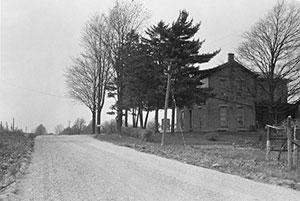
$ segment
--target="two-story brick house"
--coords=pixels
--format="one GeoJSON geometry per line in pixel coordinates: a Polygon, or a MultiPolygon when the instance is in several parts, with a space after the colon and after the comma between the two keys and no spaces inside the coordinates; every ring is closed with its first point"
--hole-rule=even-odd
{"type": "MultiPolygon", "coordinates": [[[[208,99],[205,104],[192,106],[194,108],[177,108],[177,129],[187,132],[190,131],[245,131],[255,127],[259,124],[265,124],[267,121],[264,112],[265,105],[263,103],[266,98],[266,94],[263,89],[265,79],[260,75],[249,70],[235,60],[233,54],[229,53],[227,62],[214,68],[203,70],[201,79],[203,84],[202,87],[212,88],[215,95],[214,97],[208,99]]],[[[287,104],[287,82],[283,79],[281,87],[277,89],[277,96],[282,99],[282,103],[287,104]]]]}

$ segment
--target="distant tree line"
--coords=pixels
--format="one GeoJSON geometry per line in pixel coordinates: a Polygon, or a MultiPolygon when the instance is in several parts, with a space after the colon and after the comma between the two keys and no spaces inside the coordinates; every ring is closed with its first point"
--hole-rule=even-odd
{"type": "Polygon", "coordinates": [[[55,134],[60,135],[67,135],[88,134],[92,133],[92,120],[88,125],[84,118],[77,118],[74,122],[72,126],[68,127],[64,127],[62,124],[58,124],[55,128],[55,134]]]}

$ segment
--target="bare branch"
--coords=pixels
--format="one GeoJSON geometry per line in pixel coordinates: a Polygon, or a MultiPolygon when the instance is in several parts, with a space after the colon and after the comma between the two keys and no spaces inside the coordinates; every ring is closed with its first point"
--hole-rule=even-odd
{"type": "Polygon", "coordinates": [[[266,16],[253,26],[251,30],[247,32],[243,35],[244,40],[238,48],[238,53],[242,62],[261,75],[265,80],[264,84],[260,86],[269,97],[269,102],[271,106],[278,102],[281,97],[276,97],[276,91],[280,89],[283,80],[289,81],[288,96],[289,100],[299,99],[300,85],[300,7],[299,3],[294,2],[289,4],[283,1],[274,6],[266,16]]]}

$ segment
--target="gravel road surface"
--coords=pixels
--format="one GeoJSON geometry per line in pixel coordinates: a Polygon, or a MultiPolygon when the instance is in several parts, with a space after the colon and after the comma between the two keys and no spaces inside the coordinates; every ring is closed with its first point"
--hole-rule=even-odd
{"type": "Polygon", "coordinates": [[[300,192],[280,187],[256,182],[231,175],[221,173],[216,171],[205,169],[152,155],[139,152],[129,148],[121,147],[108,143],[99,141],[89,136],[40,136],[36,138],[35,148],[32,161],[26,175],[19,185],[18,195],[20,200],[25,201],[118,201],[175,201],[179,200],[190,201],[228,201],[251,201],[255,200],[264,201],[292,201],[300,200],[300,192]]]}

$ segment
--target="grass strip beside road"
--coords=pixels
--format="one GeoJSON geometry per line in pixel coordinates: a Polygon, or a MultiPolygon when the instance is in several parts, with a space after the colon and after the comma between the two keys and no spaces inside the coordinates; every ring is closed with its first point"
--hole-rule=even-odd
{"type": "Polygon", "coordinates": [[[20,132],[16,133],[5,131],[0,131],[0,192],[3,191],[13,183],[16,181],[18,175],[24,173],[29,162],[31,155],[32,150],[33,152],[34,140],[35,135],[24,134],[20,132]]]}
{"type": "Polygon", "coordinates": [[[180,161],[189,164],[206,168],[212,169],[226,173],[237,175],[249,179],[261,182],[278,185],[294,189],[300,191],[300,167],[298,170],[290,172],[287,169],[287,162],[285,153],[282,154],[281,161],[277,161],[277,154],[273,154],[273,157],[270,162],[266,161],[265,156],[264,143],[258,141],[258,137],[251,137],[251,135],[243,134],[220,134],[217,140],[212,141],[208,140],[201,134],[184,134],[188,146],[182,146],[181,135],[182,134],[176,133],[175,136],[167,135],[166,138],[166,142],[169,142],[164,146],[160,146],[159,142],[161,134],[156,134],[150,138],[152,142],[144,142],[136,138],[125,136],[120,137],[114,134],[108,135],[96,135],[95,138],[105,141],[113,143],[117,145],[129,147],[142,152],[153,154],[163,157],[180,161]]]}

